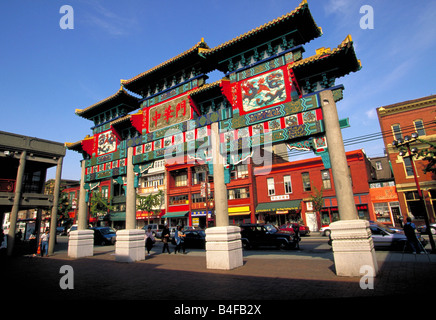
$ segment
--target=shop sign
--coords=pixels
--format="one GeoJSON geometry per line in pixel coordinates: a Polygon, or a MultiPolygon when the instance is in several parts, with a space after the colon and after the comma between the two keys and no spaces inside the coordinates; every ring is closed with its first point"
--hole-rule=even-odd
{"type": "Polygon", "coordinates": [[[290,199],[289,195],[285,194],[287,195],[280,195],[272,196],[270,197],[271,201],[275,201],[288,200],[290,199]]]}

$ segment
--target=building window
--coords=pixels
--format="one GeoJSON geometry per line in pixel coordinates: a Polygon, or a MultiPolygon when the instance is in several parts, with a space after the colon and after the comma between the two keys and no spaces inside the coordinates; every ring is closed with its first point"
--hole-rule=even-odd
{"type": "Polygon", "coordinates": [[[267,185],[268,191],[268,195],[274,195],[275,193],[274,178],[267,178],[267,185]]]}
{"type": "Polygon", "coordinates": [[[192,177],[193,186],[194,185],[200,184],[201,182],[205,182],[206,180],[206,172],[204,171],[200,172],[193,172],[192,177]]]}
{"type": "Polygon", "coordinates": [[[285,176],[284,177],[284,183],[285,193],[287,194],[292,193],[291,176],[289,175],[285,176]]]}
{"type": "Polygon", "coordinates": [[[181,169],[183,170],[179,170],[171,171],[170,174],[171,176],[174,181],[174,186],[176,187],[180,187],[187,186],[188,184],[188,176],[187,169],[181,169]]]}
{"type": "Polygon", "coordinates": [[[201,193],[195,193],[197,194],[192,194],[192,202],[195,203],[202,203],[206,202],[206,197],[201,195],[201,193]]]}
{"type": "Polygon", "coordinates": [[[109,197],[109,188],[107,187],[102,187],[101,190],[102,197],[106,199],[109,197]]]}
{"type": "Polygon", "coordinates": [[[231,179],[236,179],[247,178],[248,176],[248,165],[246,164],[240,164],[235,166],[231,173],[231,179]]]}
{"type": "Polygon", "coordinates": [[[426,135],[423,122],[422,120],[415,120],[414,123],[415,129],[419,136],[424,136],[426,135]]]}
{"type": "Polygon", "coordinates": [[[178,196],[174,196],[170,197],[169,202],[170,205],[177,205],[188,204],[189,202],[188,195],[180,195],[178,196]]]}
{"type": "Polygon", "coordinates": [[[392,128],[394,139],[397,140],[402,139],[402,137],[401,128],[399,124],[394,124],[393,126],[392,124],[392,128]]]}
{"type": "Polygon", "coordinates": [[[330,174],[328,169],[324,170],[321,170],[321,173],[323,185],[324,189],[331,189],[331,183],[330,174]]]}
{"type": "Polygon", "coordinates": [[[303,190],[306,191],[311,191],[311,186],[310,182],[309,173],[307,172],[303,172],[302,174],[303,190]]]}
{"type": "Polygon", "coordinates": [[[228,189],[228,199],[231,200],[236,199],[240,199],[249,198],[250,196],[248,187],[244,188],[228,189]]]}
{"type": "Polygon", "coordinates": [[[403,158],[405,170],[407,176],[413,176],[413,172],[412,163],[409,157],[405,157],[403,158]]]}
{"type": "Polygon", "coordinates": [[[376,163],[376,170],[382,170],[382,162],[380,161],[376,161],[375,165],[376,163]]]}

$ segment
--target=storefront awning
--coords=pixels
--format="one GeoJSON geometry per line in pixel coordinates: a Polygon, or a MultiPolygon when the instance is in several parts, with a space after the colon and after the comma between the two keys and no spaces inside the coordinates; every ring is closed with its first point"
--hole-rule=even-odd
{"type": "Polygon", "coordinates": [[[161,217],[164,218],[169,218],[186,217],[188,215],[189,211],[180,211],[178,212],[168,212],[163,216],[161,217]]]}
{"type": "Polygon", "coordinates": [[[290,200],[288,201],[283,201],[264,203],[260,203],[256,208],[256,213],[261,212],[281,211],[288,210],[296,210],[300,209],[300,206],[301,200],[290,200]]]}

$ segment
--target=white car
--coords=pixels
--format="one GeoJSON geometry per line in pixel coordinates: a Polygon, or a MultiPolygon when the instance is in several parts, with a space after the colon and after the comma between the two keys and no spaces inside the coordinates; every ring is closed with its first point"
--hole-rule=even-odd
{"type": "Polygon", "coordinates": [[[73,231],[77,230],[78,226],[79,225],[75,224],[71,226],[67,231],[67,235],[69,236],[71,231],[73,231]]]}
{"type": "Polygon", "coordinates": [[[319,230],[322,236],[328,236],[332,233],[331,232],[330,226],[324,226],[319,229],[319,230]]]}

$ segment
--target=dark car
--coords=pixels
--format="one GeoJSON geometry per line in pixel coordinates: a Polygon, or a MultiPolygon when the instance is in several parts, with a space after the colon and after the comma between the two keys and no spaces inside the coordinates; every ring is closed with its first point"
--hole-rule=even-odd
{"type": "Polygon", "coordinates": [[[240,224],[241,232],[241,239],[243,248],[247,249],[259,247],[276,247],[282,249],[290,249],[295,248],[296,244],[293,238],[292,233],[280,231],[272,225],[258,224],[240,224]]]}
{"type": "Polygon", "coordinates": [[[185,243],[185,248],[199,248],[204,249],[205,247],[206,239],[206,235],[204,230],[186,230],[188,231],[184,231],[185,237],[184,241],[185,243]]]}
{"type": "MultiPolygon", "coordinates": [[[[182,230],[185,236],[184,239],[184,244],[185,248],[200,248],[205,249],[206,237],[205,231],[200,229],[198,230],[186,228],[182,230]]],[[[171,243],[176,246],[175,231],[174,230],[174,234],[171,234],[171,243]]]]}
{"type": "Polygon", "coordinates": [[[298,226],[300,235],[303,236],[309,235],[310,234],[310,230],[308,226],[302,224],[294,223],[288,223],[281,225],[279,228],[280,231],[287,231],[293,233],[294,233],[294,226],[298,226]]]}
{"type": "Polygon", "coordinates": [[[94,244],[101,245],[111,245],[115,244],[116,240],[116,232],[113,228],[109,227],[96,227],[90,229],[94,230],[94,244]]]}

